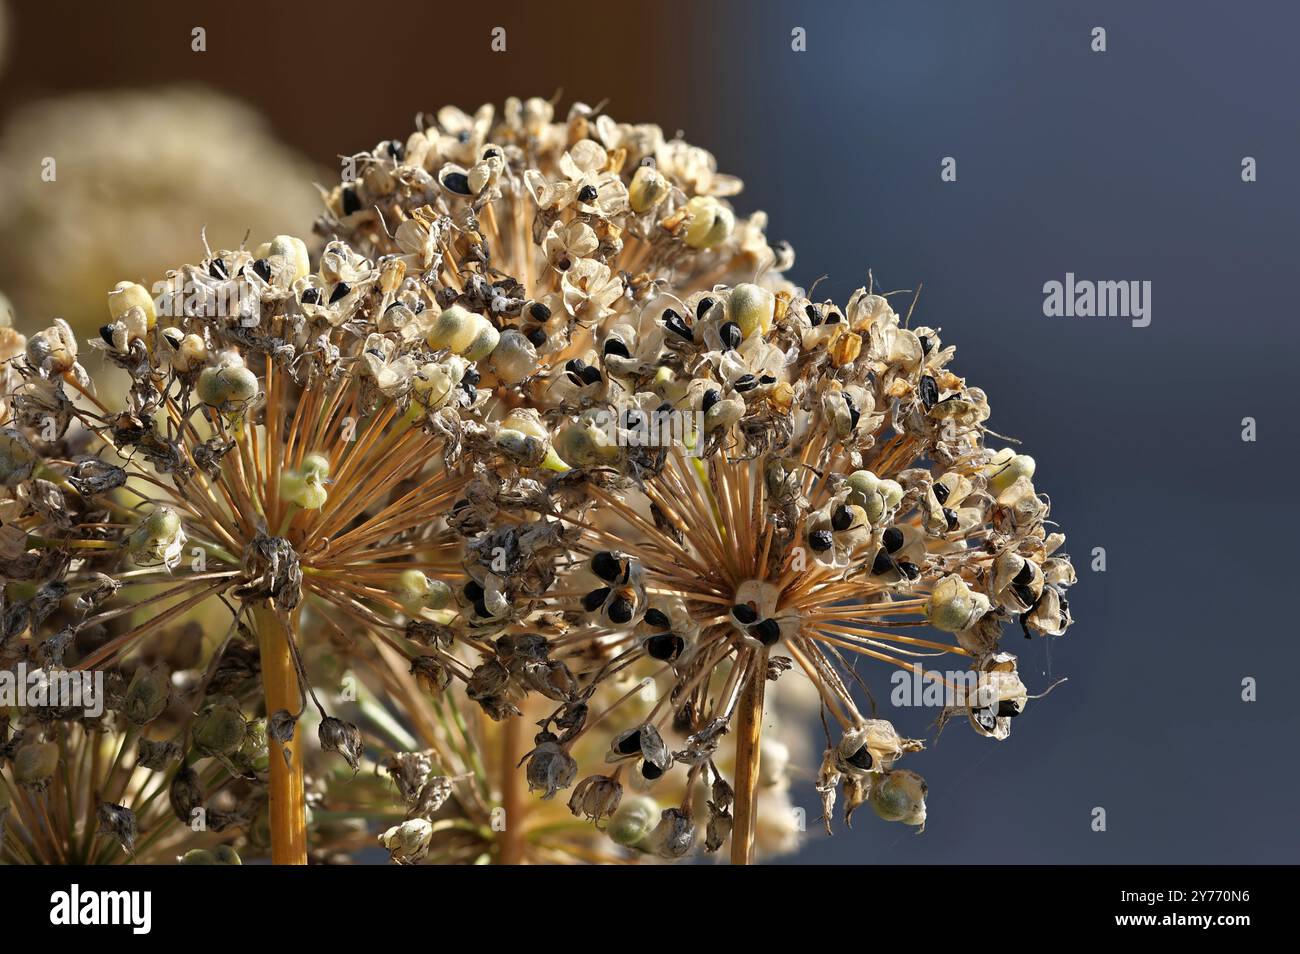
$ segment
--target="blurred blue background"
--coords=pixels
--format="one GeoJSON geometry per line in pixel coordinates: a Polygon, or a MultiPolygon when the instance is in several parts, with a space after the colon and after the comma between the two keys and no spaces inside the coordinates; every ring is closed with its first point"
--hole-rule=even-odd
{"type": "MultiPolygon", "coordinates": [[[[993,430],[1023,439],[1081,575],[1070,597],[1076,623],[1064,638],[1029,642],[1009,631],[1003,646],[1018,655],[1032,694],[1064,675],[1070,680],[1027,709],[1003,744],[950,725],[932,750],[907,760],[929,781],[929,824],[920,837],[862,813],[853,832],[814,840],[796,861],[965,863],[1290,862],[1300,860],[1296,711],[1291,684],[1300,663],[1291,550],[1298,521],[1288,488],[1297,465],[1293,362],[1298,340],[1294,289],[1300,136],[1296,115],[1295,5],[1251,3],[859,2],[712,6],[712,21],[691,31],[697,76],[686,136],[715,148],[721,167],[744,178],[746,198],[770,212],[769,235],[790,240],[798,254],[792,277],[842,301],[872,270],[886,289],[924,287],[912,322],[942,327],[944,342],[957,345],[956,371],[990,394],[993,430]],[[1042,286],[1069,271],[1081,278],[1152,282],[1152,323],[1144,329],[1118,319],[1044,318],[1042,286]],[[1105,547],[1107,572],[1090,572],[1092,548],[1105,547]],[[790,51],[794,26],[807,30],[807,53],[790,51]],[[1246,676],[1258,679],[1258,702],[1240,701],[1246,676]],[[1258,161],[1258,182],[1242,183],[1244,156],[1258,161]],[[1258,420],[1258,442],[1240,439],[1245,416],[1258,420]],[[940,162],[957,159],[957,182],[940,181],[940,162]],[[1097,25],[1107,29],[1106,53],[1089,48],[1097,25]],[[1089,827],[1095,806],[1106,808],[1107,832],[1089,827]]],[[[883,712],[904,729],[924,732],[932,711],[883,712]]],[[[813,794],[795,795],[815,819],[813,794]]]]}

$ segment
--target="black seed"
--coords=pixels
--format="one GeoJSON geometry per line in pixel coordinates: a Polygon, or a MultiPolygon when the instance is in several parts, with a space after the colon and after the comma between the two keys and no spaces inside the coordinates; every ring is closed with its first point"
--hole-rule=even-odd
{"type": "Polygon", "coordinates": [[[897,565],[901,573],[909,580],[914,580],[918,578],[920,574],[920,568],[916,565],[912,563],[904,561],[900,561],[897,565]]]}
{"type": "Polygon", "coordinates": [[[583,373],[586,368],[585,362],[580,359],[575,358],[568,361],[565,366],[568,378],[576,385],[580,387],[583,383],[583,373]]]}
{"type": "Polygon", "coordinates": [[[945,484],[936,482],[932,487],[934,495],[941,505],[947,502],[950,495],[950,490],[945,484]]]}
{"type": "Polygon", "coordinates": [[[1013,584],[1028,585],[1033,581],[1034,577],[1033,570],[1030,562],[1026,560],[1021,569],[1012,580],[1013,584]]]}
{"type": "Polygon", "coordinates": [[[932,343],[929,337],[924,335],[919,336],[919,343],[921,344],[924,354],[928,354],[932,348],[932,343]]]}
{"type": "Polygon", "coordinates": [[[904,545],[904,535],[902,531],[896,527],[889,527],[884,532],[882,536],[882,542],[886,551],[891,554],[896,552],[904,545]]]}
{"type": "Polygon", "coordinates": [[[809,543],[813,550],[817,552],[824,552],[831,548],[833,541],[830,531],[824,530],[813,531],[809,536],[809,543]]]}
{"type": "Polygon", "coordinates": [[[114,326],[110,324],[106,324],[99,329],[100,333],[100,336],[108,345],[113,346],[114,343],[113,338],[114,326]]]}
{"type": "Polygon", "coordinates": [[[939,396],[938,387],[933,376],[926,375],[921,378],[919,391],[923,405],[928,409],[933,407],[938,402],[939,396]]]}
{"type": "Polygon", "coordinates": [[[647,653],[656,660],[667,661],[674,659],[681,653],[685,645],[684,640],[678,635],[671,633],[665,633],[650,637],[646,642],[647,653]]]}
{"type": "Polygon", "coordinates": [[[467,499],[463,498],[453,503],[452,510],[454,512],[458,512],[470,506],[467,499]]]}
{"type": "Polygon", "coordinates": [[[217,258],[212,260],[208,266],[208,272],[211,277],[218,279],[225,279],[229,277],[227,266],[222,259],[217,258]]]}
{"type": "Polygon", "coordinates": [[[769,375],[762,375],[759,379],[759,383],[764,386],[776,383],[776,379],[775,376],[769,375]]]}
{"type": "Polygon", "coordinates": [[[845,761],[849,764],[862,770],[870,770],[873,765],[873,759],[867,746],[864,743],[858,750],[848,757],[845,761]]]}
{"type": "Polygon", "coordinates": [[[709,389],[703,394],[701,405],[701,410],[705,413],[721,400],[721,393],[716,389],[709,389]]]}
{"type": "Polygon", "coordinates": [[[954,510],[945,507],[942,511],[949,532],[956,530],[958,525],[958,515],[954,510]]]}
{"type": "Polygon", "coordinates": [[[609,582],[615,582],[623,571],[622,561],[611,551],[599,551],[591,557],[591,569],[600,578],[609,582]]]}
{"type": "Polygon", "coordinates": [[[840,505],[834,512],[831,517],[831,521],[832,529],[837,532],[841,532],[848,529],[852,525],[853,519],[853,513],[848,506],[840,505]]]}
{"type": "Polygon", "coordinates": [[[641,772],[644,778],[648,780],[656,780],[664,774],[664,770],[658,766],[648,761],[644,761],[641,766],[641,772]]]}
{"type": "Polygon", "coordinates": [[[625,738],[618,742],[615,748],[618,753],[625,755],[631,755],[640,753],[641,749],[640,738],[640,732],[633,732],[625,738]]]}
{"type": "Polygon", "coordinates": [[[604,587],[591,591],[582,598],[582,604],[585,610],[589,612],[593,612],[603,605],[610,592],[610,588],[604,587]]]}
{"type": "Polygon", "coordinates": [[[163,336],[173,348],[178,348],[183,340],[184,334],[180,329],[170,328],[163,331],[163,336]]]}
{"type": "Polygon", "coordinates": [[[666,309],[663,315],[663,319],[666,329],[683,338],[693,343],[694,340],[691,328],[687,326],[679,314],[672,309],[666,309]]]}
{"type": "Polygon", "coordinates": [[[1013,718],[1019,715],[1021,711],[1019,706],[1014,700],[1000,700],[997,715],[1000,717],[1006,717],[1013,718]]]}
{"type": "Polygon", "coordinates": [[[1013,583],[1012,589],[1022,602],[1030,606],[1034,605],[1036,601],[1032,590],[1026,585],[1013,583]]]}
{"type": "Polygon", "coordinates": [[[855,429],[860,421],[860,412],[851,398],[848,394],[841,394],[849,413],[851,429],[855,429]]]}
{"type": "Polygon", "coordinates": [[[484,598],[485,592],[481,584],[471,579],[464,587],[463,592],[467,600],[473,602],[484,598]]]}
{"type": "Polygon", "coordinates": [[[477,390],[473,385],[463,382],[459,385],[467,396],[469,401],[472,403],[477,397],[477,390]]]}
{"type": "Polygon", "coordinates": [[[610,338],[605,341],[603,348],[603,352],[605,356],[616,356],[624,358],[630,358],[630,353],[626,345],[620,340],[616,338],[610,338]]]}
{"type": "Polygon", "coordinates": [[[749,625],[754,623],[757,619],[757,612],[750,606],[746,604],[734,604],[731,610],[732,616],[739,622],[744,625],[749,625]]]}
{"type": "Polygon", "coordinates": [[[467,196],[472,194],[467,176],[463,173],[455,172],[451,172],[442,177],[442,185],[449,191],[458,194],[467,196]]]}
{"type": "Polygon", "coordinates": [[[252,265],[253,271],[264,281],[269,282],[271,278],[271,269],[269,261],[265,257],[254,261],[252,265]]]}
{"type": "Polygon", "coordinates": [[[303,292],[300,299],[303,304],[319,304],[321,296],[320,290],[314,287],[308,287],[303,292]]]}
{"type": "Polygon", "coordinates": [[[737,348],[743,340],[743,334],[739,326],[735,323],[730,321],[723,324],[719,330],[720,337],[723,345],[723,350],[729,350],[737,348]]]}
{"type": "Polygon", "coordinates": [[[707,295],[697,303],[696,310],[696,317],[703,318],[709,310],[715,303],[715,299],[707,295]]]}
{"type": "Polygon", "coordinates": [[[745,374],[738,378],[733,384],[734,389],[740,393],[746,393],[758,386],[757,379],[751,374],[745,374]]]}
{"type": "Polygon", "coordinates": [[[541,347],[547,342],[547,335],[544,329],[539,326],[528,329],[525,335],[528,341],[536,347],[541,347]]]}
{"type": "Polygon", "coordinates": [[[596,199],[598,194],[596,188],[588,184],[582,187],[579,192],[577,197],[580,202],[590,202],[596,199]]]}
{"type": "Polygon", "coordinates": [[[600,369],[594,366],[587,366],[580,371],[580,376],[584,385],[591,385],[601,383],[602,377],[600,369]]]}
{"type": "Polygon", "coordinates": [[[772,646],[780,639],[780,630],[778,622],[771,618],[766,618],[750,629],[750,634],[756,638],[765,646],[772,646]]]}
{"type": "Polygon", "coordinates": [[[412,309],[413,313],[418,315],[426,309],[426,305],[423,300],[417,299],[412,309]]]}
{"type": "Polygon", "coordinates": [[[489,618],[491,615],[487,608],[483,599],[479,599],[474,602],[474,610],[476,615],[483,618],[489,618]]]}
{"type": "Polygon", "coordinates": [[[842,319],[840,314],[836,311],[832,311],[827,314],[824,322],[828,325],[838,324],[842,319]]]}
{"type": "Polygon", "coordinates": [[[533,302],[529,310],[530,315],[538,322],[545,322],[551,318],[551,312],[549,307],[540,302],[533,302]]]}
{"type": "Polygon", "coordinates": [[[487,159],[497,157],[501,155],[500,151],[495,148],[489,148],[484,151],[482,158],[487,159]]]}
{"type": "Polygon", "coordinates": [[[972,716],[977,723],[987,731],[993,732],[996,728],[996,716],[991,708],[980,708],[972,711],[972,716]]]}
{"type": "Polygon", "coordinates": [[[895,568],[895,564],[892,558],[886,550],[882,548],[877,553],[873,561],[871,572],[875,575],[882,575],[895,568]]]}
{"type": "Polygon", "coordinates": [[[477,386],[481,380],[481,373],[475,368],[471,367],[465,371],[462,377],[462,383],[472,386],[477,386]]]}
{"type": "Polygon", "coordinates": [[[608,615],[611,621],[617,624],[624,624],[630,621],[633,616],[634,607],[632,601],[624,597],[619,597],[612,602],[608,609],[608,615]]]}
{"type": "Polygon", "coordinates": [[[655,608],[650,608],[645,614],[644,619],[647,624],[658,628],[665,629],[669,628],[671,624],[668,616],[660,610],[655,608]]]}
{"type": "Polygon", "coordinates": [[[817,326],[822,323],[823,317],[820,310],[817,306],[810,302],[805,307],[805,313],[812,325],[817,326]]]}
{"type": "Polygon", "coordinates": [[[561,271],[568,271],[572,266],[572,262],[568,256],[564,254],[556,263],[556,268],[561,271]]]}
{"type": "Polygon", "coordinates": [[[346,282],[338,282],[331,294],[329,298],[329,303],[332,304],[338,301],[344,297],[352,290],[350,285],[346,282]]]}
{"type": "Polygon", "coordinates": [[[385,149],[391,158],[397,161],[401,161],[404,157],[405,153],[403,144],[396,140],[389,140],[385,145],[385,149]]]}
{"type": "Polygon", "coordinates": [[[361,206],[360,200],[355,188],[351,186],[343,187],[341,195],[341,200],[342,210],[344,215],[350,215],[360,210],[361,206]]]}
{"type": "Polygon", "coordinates": [[[631,430],[637,430],[641,428],[645,422],[644,416],[639,411],[629,410],[624,417],[624,427],[631,430]]]}

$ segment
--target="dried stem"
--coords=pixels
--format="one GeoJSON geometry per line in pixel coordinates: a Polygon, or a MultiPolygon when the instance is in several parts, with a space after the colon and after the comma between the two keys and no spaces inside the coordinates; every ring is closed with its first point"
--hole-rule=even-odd
{"type": "Polygon", "coordinates": [[[520,771],[515,767],[521,755],[520,749],[522,717],[506,719],[502,734],[500,777],[502,804],[504,816],[504,828],[501,833],[499,863],[503,865],[517,865],[522,863],[524,855],[523,800],[520,771]]]}
{"type": "Polygon", "coordinates": [[[752,863],[757,789],[761,748],[761,740],[767,665],[767,651],[756,654],[750,667],[750,673],[738,707],[736,732],[735,807],[734,823],[731,838],[731,863],[745,865],[752,863]]]}
{"type": "MultiPolygon", "coordinates": [[[[304,776],[300,742],[296,730],[294,739],[285,747],[272,739],[270,743],[270,811],[273,863],[289,865],[307,864],[304,776]]],[[[261,657],[262,675],[268,717],[279,710],[297,713],[301,706],[301,694],[288,640],[289,634],[281,617],[269,605],[261,604],[253,610],[261,657]]]]}

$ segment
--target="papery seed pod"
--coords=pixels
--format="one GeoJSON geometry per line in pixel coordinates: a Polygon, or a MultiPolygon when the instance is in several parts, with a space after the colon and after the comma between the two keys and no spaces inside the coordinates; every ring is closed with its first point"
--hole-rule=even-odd
{"type": "Polygon", "coordinates": [[[558,743],[555,736],[543,732],[536,747],[528,758],[526,775],[530,791],[540,791],[542,799],[551,800],[559,789],[569,788],[577,774],[577,763],[558,743]]]}
{"type": "Polygon", "coordinates": [[[414,818],[388,829],[379,836],[379,842],[390,852],[390,860],[398,864],[411,864],[419,862],[426,856],[433,833],[432,823],[423,818],[414,818]]]}
{"type": "Polygon", "coordinates": [[[128,550],[137,566],[147,567],[161,565],[171,569],[179,563],[187,538],[177,511],[160,505],[144,518],[128,538],[128,550]]]}
{"type": "Polygon", "coordinates": [[[696,828],[690,815],[682,809],[673,807],[663,810],[658,823],[645,839],[644,843],[647,850],[660,857],[672,860],[680,859],[688,854],[694,846],[696,835],[696,828]]]}
{"type": "Polygon", "coordinates": [[[35,467],[39,461],[39,456],[23,434],[15,428],[2,428],[0,432],[0,485],[11,487],[30,478],[35,467]]]}
{"type": "Polygon", "coordinates": [[[235,700],[229,697],[218,697],[209,701],[195,718],[191,731],[193,744],[196,750],[205,755],[216,757],[230,756],[237,751],[244,742],[247,732],[247,724],[235,700]]]}
{"type": "Polygon", "coordinates": [[[12,764],[15,781],[24,788],[37,792],[44,791],[57,768],[60,758],[58,746],[52,742],[30,742],[19,747],[14,755],[12,764]]]}
{"type": "Polygon", "coordinates": [[[356,725],[331,716],[324,716],[317,731],[322,749],[326,752],[336,752],[345,759],[354,772],[358,770],[363,747],[360,731],[356,725]]]}
{"type": "Polygon", "coordinates": [[[109,803],[100,803],[96,813],[98,824],[97,834],[114,838],[127,853],[134,853],[138,831],[135,813],[121,805],[109,803]]]}
{"type": "Polygon", "coordinates": [[[618,844],[631,848],[641,843],[655,827],[660,817],[660,808],[652,798],[640,795],[634,795],[622,800],[621,804],[611,817],[607,830],[609,837],[618,844]]]}
{"type": "Polygon", "coordinates": [[[927,616],[931,624],[940,629],[950,632],[957,632],[967,628],[991,609],[988,597],[971,590],[964,580],[957,576],[945,576],[935,585],[926,608],[927,616]]]}
{"type": "Polygon", "coordinates": [[[163,666],[141,667],[136,671],[126,692],[121,712],[124,716],[137,726],[144,726],[154,721],[164,712],[171,698],[171,688],[170,675],[163,666]]]}
{"type": "Polygon", "coordinates": [[[690,218],[684,238],[685,243],[691,248],[704,249],[717,246],[729,238],[735,226],[735,217],[733,211],[712,196],[696,196],[687,202],[686,210],[690,218]]]}
{"type": "Polygon", "coordinates": [[[568,802],[568,808],[574,816],[585,818],[598,825],[602,818],[611,818],[618,811],[623,793],[622,787],[613,777],[602,775],[593,775],[584,779],[577,784],[568,802]]]}
{"type": "Polygon", "coordinates": [[[204,806],[204,793],[196,771],[189,764],[182,764],[173,777],[169,787],[169,801],[174,815],[182,824],[189,825],[193,822],[195,810],[204,806]]]}
{"type": "Polygon", "coordinates": [[[925,797],[928,789],[925,782],[917,773],[904,769],[898,769],[881,774],[873,778],[868,799],[872,807],[882,819],[920,827],[918,831],[923,831],[926,819],[925,797]]]}

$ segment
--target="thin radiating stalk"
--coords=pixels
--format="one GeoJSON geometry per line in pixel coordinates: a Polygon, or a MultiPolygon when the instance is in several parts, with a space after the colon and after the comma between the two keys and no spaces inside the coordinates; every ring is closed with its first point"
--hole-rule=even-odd
{"type": "MultiPolygon", "coordinates": [[[[286,746],[270,740],[270,812],[273,864],[302,865],[307,864],[304,775],[300,740],[296,731],[294,739],[286,746]]],[[[262,602],[253,611],[261,658],[262,676],[268,717],[281,709],[297,714],[301,706],[301,693],[289,643],[289,635],[280,616],[268,605],[262,602]]]]}
{"type": "Polygon", "coordinates": [[[761,740],[767,665],[767,651],[763,650],[753,662],[748,680],[738,706],[735,781],[735,806],[734,823],[731,838],[731,863],[741,865],[752,864],[757,791],[761,751],[761,740]]]}

